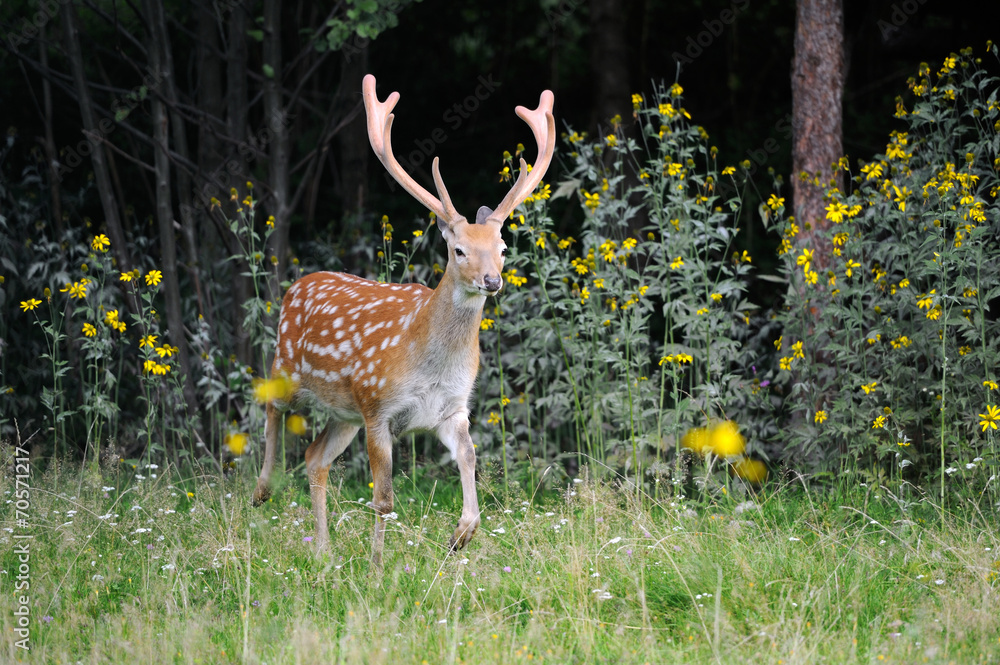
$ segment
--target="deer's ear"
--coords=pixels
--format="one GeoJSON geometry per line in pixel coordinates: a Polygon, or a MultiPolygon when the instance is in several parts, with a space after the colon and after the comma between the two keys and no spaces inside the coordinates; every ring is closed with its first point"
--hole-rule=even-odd
{"type": "Polygon", "coordinates": [[[486,206],[481,206],[477,212],[476,219],[476,224],[484,224],[489,216],[493,213],[492,209],[486,206]]]}

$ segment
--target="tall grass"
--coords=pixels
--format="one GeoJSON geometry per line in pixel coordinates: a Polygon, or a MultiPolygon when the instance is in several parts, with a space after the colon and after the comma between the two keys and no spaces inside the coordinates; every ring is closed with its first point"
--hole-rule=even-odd
{"type": "MultiPolygon", "coordinates": [[[[174,469],[114,466],[97,470],[57,464],[35,480],[31,501],[31,652],[3,644],[5,662],[319,663],[324,662],[708,662],[996,662],[1000,657],[1000,615],[996,611],[1000,544],[992,517],[972,503],[938,521],[932,496],[906,503],[883,487],[837,486],[818,491],[793,480],[758,497],[715,501],[636,499],[606,481],[583,480],[544,495],[503,491],[499,468],[490,467],[481,482],[485,508],[482,529],[467,551],[450,557],[443,549],[462,501],[453,478],[396,479],[398,518],[390,522],[383,575],[372,574],[368,561],[373,517],[365,504],[371,491],[339,473],[331,487],[331,555],[317,560],[307,540],[314,534],[304,479],[296,472],[262,509],[249,506],[252,479],[243,474],[182,475],[174,469]]],[[[0,574],[9,578],[19,563],[11,548],[13,510],[9,502],[0,509],[0,574]]],[[[15,597],[5,592],[0,603],[0,629],[11,635],[15,597]]],[[[5,477],[0,490],[9,497],[14,485],[5,477]]]]}

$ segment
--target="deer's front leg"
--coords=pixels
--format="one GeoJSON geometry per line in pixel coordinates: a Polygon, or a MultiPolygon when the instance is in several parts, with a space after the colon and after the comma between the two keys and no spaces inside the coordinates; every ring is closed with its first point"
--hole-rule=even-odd
{"type": "Polygon", "coordinates": [[[460,472],[463,495],[463,509],[457,526],[448,546],[452,551],[463,548],[472,538],[480,523],[480,513],[475,483],[475,473],[476,457],[473,442],[469,432],[468,413],[464,411],[450,418],[441,425],[438,430],[439,437],[455,458],[460,472]]]}
{"type": "Polygon", "coordinates": [[[372,544],[372,564],[376,569],[380,569],[384,543],[385,524],[383,516],[391,512],[393,508],[392,467],[392,439],[387,426],[380,424],[367,426],[367,448],[373,479],[373,500],[372,504],[376,514],[376,519],[372,544]]]}

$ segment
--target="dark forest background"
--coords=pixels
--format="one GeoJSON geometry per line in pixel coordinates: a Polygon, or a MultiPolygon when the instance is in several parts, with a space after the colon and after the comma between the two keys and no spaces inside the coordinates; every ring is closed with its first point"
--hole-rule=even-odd
{"type": "MultiPolygon", "coordinates": [[[[422,183],[429,184],[431,156],[438,155],[453,199],[464,215],[499,201],[510,186],[499,179],[503,154],[531,137],[512,111],[517,104],[534,107],[542,88],[555,91],[557,129],[604,134],[616,113],[629,123],[634,92],[649,97],[655,85],[677,81],[684,87],[684,106],[720,149],[719,163],[753,162],[763,193],[771,190],[768,168],[786,177],[792,169],[792,81],[797,3],[790,0],[669,2],[661,0],[515,0],[501,3],[392,0],[337,2],[114,0],[0,2],[0,111],[5,134],[0,160],[1,206],[10,221],[2,230],[7,274],[30,242],[43,238],[67,244],[75,229],[78,243],[107,232],[118,269],[163,269],[165,328],[189,368],[183,329],[198,315],[209,316],[220,345],[241,361],[261,369],[241,321],[252,289],[241,247],[228,224],[236,206],[229,188],[245,197],[249,181],[260,206],[259,226],[270,215],[276,224],[265,253],[277,263],[269,291],[277,301],[292,262],[305,270],[325,268],[372,274],[371,248],[383,214],[404,232],[426,213],[386,178],[367,141],[361,97],[362,75],[376,74],[380,96],[400,91],[393,141],[397,155],[422,183]]],[[[896,100],[921,62],[936,62],[968,45],[981,52],[1000,18],[997,2],[957,3],[936,0],[844,1],[843,10],[843,151],[854,160],[884,150],[896,100]]],[[[17,302],[35,295],[31,281],[10,277],[2,286],[3,336],[12,339],[17,302]]],[[[7,386],[38,384],[28,357],[12,357],[11,343],[0,346],[0,366],[7,386]]],[[[751,227],[742,240],[766,273],[774,239],[751,227]]],[[[583,215],[577,202],[565,199],[553,205],[560,232],[570,233],[583,215]]],[[[19,354],[40,355],[41,342],[15,345],[19,354]]],[[[773,290],[761,283],[753,297],[768,305],[773,290]]],[[[556,184],[562,176],[558,159],[546,179],[556,184]]],[[[195,391],[189,380],[184,391],[193,412],[195,391]]],[[[13,395],[5,408],[25,408],[13,395]]]]}

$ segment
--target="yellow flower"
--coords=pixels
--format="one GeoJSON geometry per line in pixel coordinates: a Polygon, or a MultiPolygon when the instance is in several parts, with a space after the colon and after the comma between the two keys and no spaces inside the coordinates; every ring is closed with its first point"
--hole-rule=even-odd
{"type": "Polygon", "coordinates": [[[671,263],[670,266],[671,270],[676,270],[683,266],[684,262],[681,256],[677,256],[671,263]]]}
{"type": "Polygon", "coordinates": [[[140,339],[140,348],[148,346],[151,348],[155,346],[157,339],[157,335],[146,335],[140,339]]]}
{"type": "Polygon", "coordinates": [[[804,359],[803,341],[797,341],[791,346],[793,353],[791,358],[799,358],[804,359]]]}
{"type": "Polygon", "coordinates": [[[858,268],[862,265],[857,262],[852,260],[848,260],[845,265],[846,268],[845,273],[848,278],[852,277],[853,271],[854,268],[858,268]]]}
{"type": "Polygon", "coordinates": [[[83,324],[82,331],[84,335],[88,337],[92,337],[96,336],[97,332],[96,328],[91,323],[87,322],[83,324]]]}
{"type": "Polygon", "coordinates": [[[31,311],[41,304],[41,301],[35,298],[30,299],[25,301],[21,301],[20,306],[24,312],[31,311]]]}
{"type": "Polygon", "coordinates": [[[873,421],[872,428],[885,428],[885,416],[880,415],[873,421]]]}
{"type": "Polygon", "coordinates": [[[176,353],[179,349],[175,347],[168,344],[163,345],[155,348],[155,352],[162,358],[166,357],[170,357],[176,353]]]}
{"type": "Polygon", "coordinates": [[[158,285],[162,278],[162,272],[155,269],[148,272],[145,278],[146,284],[152,286],[158,285]]]}
{"type": "Polygon", "coordinates": [[[580,292],[580,298],[581,304],[585,302],[589,299],[590,295],[588,288],[585,285],[580,292]]]}
{"type": "Polygon", "coordinates": [[[987,405],[987,413],[978,415],[982,419],[980,424],[984,433],[989,427],[995,430],[998,429],[997,421],[1000,420],[1000,409],[993,405],[987,405]]]}
{"type": "Polygon", "coordinates": [[[721,302],[722,298],[723,298],[722,294],[716,293],[712,293],[710,297],[715,303],[721,302]]]}
{"type": "Polygon", "coordinates": [[[260,403],[267,403],[275,400],[282,401],[287,401],[295,392],[297,388],[295,384],[287,374],[281,373],[276,376],[268,380],[262,379],[255,379],[253,383],[253,391],[256,401],[260,403]]]}
{"type": "Polygon", "coordinates": [[[767,202],[768,207],[775,211],[777,211],[784,206],[785,199],[783,197],[779,197],[775,194],[771,194],[767,202]]]}
{"type": "Polygon", "coordinates": [[[731,166],[728,166],[723,169],[721,173],[723,176],[735,174],[735,167],[731,166]]]}
{"type": "Polygon", "coordinates": [[[744,458],[733,464],[733,472],[742,479],[748,482],[758,484],[762,482],[766,479],[768,473],[766,465],[762,461],[754,459],[744,458]]]}
{"type": "Polygon", "coordinates": [[[793,359],[787,356],[780,358],[779,362],[779,366],[781,370],[790,370],[791,364],[793,359]]]}
{"type": "Polygon", "coordinates": [[[286,418],[286,428],[294,434],[301,436],[305,434],[307,427],[307,421],[302,415],[294,414],[286,418]]]}
{"type": "Polygon", "coordinates": [[[106,252],[110,245],[110,241],[108,237],[104,234],[99,234],[92,239],[91,246],[93,250],[97,251],[106,252]]]}
{"type": "Polygon", "coordinates": [[[244,453],[248,442],[248,437],[245,433],[238,432],[234,433],[231,433],[226,436],[224,444],[231,454],[238,457],[244,453]]]}
{"type": "Polygon", "coordinates": [[[500,417],[497,413],[491,411],[489,416],[487,422],[492,425],[497,425],[501,422],[500,417]]]}
{"type": "Polygon", "coordinates": [[[776,350],[780,351],[782,347],[783,337],[783,335],[778,337],[778,339],[774,341],[774,345],[776,349],[776,350]]]}
{"type": "Polygon", "coordinates": [[[617,139],[614,134],[610,134],[604,138],[606,142],[609,147],[617,147],[617,139]]]}
{"type": "Polygon", "coordinates": [[[745,439],[739,432],[738,425],[732,421],[725,421],[712,428],[710,435],[710,447],[713,453],[720,457],[731,457],[742,453],[745,448],[745,439]]]}
{"type": "Polygon", "coordinates": [[[826,207],[827,212],[826,216],[828,220],[838,223],[842,222],[845,215],[848,211],[848,207],[839,201],[834,201],[826,207]]]}
{"type": "Polygon", "coordinates": [[[867,395],[876,389],[877,382],[873,381],[871,383],[861,386],[865,393],[867,395]]]}
{"type": "Polygon", "coordinates": [[[985,380],[982,385],[987,388],[991,390],[997,390],[999,385],[995,382],[991,380],[985,380]]]}
{"type": "Polygon", "coordinates": [[[814,423],[822,423],[826,421],[828,416],[825,410],[817,410],[814,416],[814,423]]]}
{"type": "Polygon", "coordinates": [[[71,298],[83,299],[87,294],[87,286],[89,282],[86,278],[72,284],[68,284],[63,288],[59,290],[62,292],[68,292],[71,298]]]}
{"type": "Polygon", "coordinates": [[[707,428],[694,428],[690,430],[682,437],[681,442],[682,447],[686,448],[700,455],[702,455],[710,446],[710,434],[707,428]]]}
{"type": "Polygon", "coordinates": [[[131,282],[134,277],[133,273],[131,272],[121,272],[119,280],[125,282],[131,282]]]}
{"type": "Polygon", "coordinates": [[[917,304],[920,309],[928,309],[932,307],[934,298],[930,297],[936,292],[936,289],[927,294],[923,295],[918,299],[917,304]]]}

